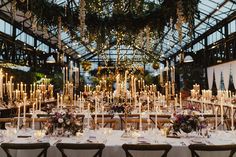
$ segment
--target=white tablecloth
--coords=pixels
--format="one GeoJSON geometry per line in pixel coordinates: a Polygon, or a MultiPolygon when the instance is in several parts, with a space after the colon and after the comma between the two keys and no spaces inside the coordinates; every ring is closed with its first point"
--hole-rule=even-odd
{"type": "MultiPolygon", "coordinates": [[[[61,142],[70,143],[83,143],[87,141],[91,136],[96,137],[96,141],[105,143],[106,147],[103,151],[103,157],[125,157],[125,154],[121,146],[125,143],[137,143],[140,139],[151,143],[152,144],[171,144],[172,148],[169,153],[167,157],[192,157],[188,148],[188,145],[192,143],[197,143],[201,142],[207,144],[212,144],[216,145],[221,144],[232,144],[236,143],[236,132],[231,132],[219,131],[210,133],[210,138],[204,138],[195,134],[186,136],[181,136],[181,138],[167,138],[162,136],[160,132],[156,133],[156,131],[142,132],[141,134],[137,133],[136,135],[141,137],[126,138],[122,138],[123,131],[114,131],[105,134],[101,131],[90,131],[85,133],[81,136],[77,137],[72,137],[68,138],[64,137],[45,137],[39,140],[42,142],[50,142],[51,146],[48,151],[48,157],[61,157],[60,153],[55,146],[55,143],[61,138],[61,142]]],[[[1,142],[24,143],[31,143],[36,142],[36,139],[30,138],[20,138],[10,139],[5,137],[1,137],[1,142]]],[[[26,153],[27,151],[15,151],[13,153],[15,157],[30,157],[37,152],[26,153]]],[[[209,156],[223,157],[227,156],[225,152],[217,152],[213,155],[208,154],[204,152],[204,155],[209,156]]],[[[146,152],[140,153],[134,152],[139,157],[151,156],[146,152]]],[[[86,157],[92,152],[85,152],[83,151],[80,155],[86,157]]],[[[6,157],[6,156],[2,149],[0,149],[0,157],[6,157]]],[[[74,156],[78,156],[78,152],[67,152],[74,156]]],[[[157,154],[152,152],[153,156],[157,156],[157,154]]]]}

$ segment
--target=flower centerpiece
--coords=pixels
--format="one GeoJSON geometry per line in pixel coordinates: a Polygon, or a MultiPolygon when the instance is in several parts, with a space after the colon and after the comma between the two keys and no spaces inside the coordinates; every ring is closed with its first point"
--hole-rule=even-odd
{"type": "Polygon", "coordinates": [[[74,135],[78,132],[82,130],[82,124],[75,114],[74,113],[66,112],[57,112],[52,116],[51,116],[47,124],[47,133],[50,134],[55,133],[56,130],[60,130],[60,133],[56,133],[56,134],[67,135],[74,135]]]}
{"type": "Polygon", "coordinates": [[[203,117],[200,117],[195,115],[191,115],[177,114],[179,115],[175,115],[173,119],[173,130],[176,132],[180,132],[180,130],[181,130],[186,133],[191,133],[189,132],[200,130],[205,127],[207,126],[206,122],[203,117]]]}

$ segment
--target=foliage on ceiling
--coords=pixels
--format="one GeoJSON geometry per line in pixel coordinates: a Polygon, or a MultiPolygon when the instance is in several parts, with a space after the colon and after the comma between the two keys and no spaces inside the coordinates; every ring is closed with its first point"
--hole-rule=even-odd
{"type": "Polygon", "coordinates": [[[64,6],[56,4],[55,0],[14,0],[16,3],[16,8],[24,12],[32,21],[32,27],[45,25],[41,29],[53,27],[57,28],[57,32],[65,31],[70,35],[72,40],[79,41],[85,44],[93,42],[96,42],[97,47],[101,48],[103,46],[104,49],[108,47],[111,42],[115,40],[117,44],[125,44],[134,45],[149,52],[153,51],[153,48],[156,43],[161,42],[164,32],[165,27],[168,27],[174,30],[177,30],[179,34],[179,41],[182,42],[182,26],[184,23],[188,23],[190,30],[189,34],[191,34],[194,23],[194,18],[198,13],[198,6],[199,0],[159,0],[158,4],[153,2],[142,0],[80,0],[80,4],[74,0],[68,1],[64,6]]]}

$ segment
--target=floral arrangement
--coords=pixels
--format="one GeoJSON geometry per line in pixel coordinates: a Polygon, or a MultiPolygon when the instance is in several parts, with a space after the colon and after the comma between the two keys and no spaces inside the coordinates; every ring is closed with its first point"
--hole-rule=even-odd
{"type": "Polygon", "coordinates": [[[75,135],[77,132],[82,130],[82,125],[80,121],[76,116],[74,113],[64,112],[66,113],[56,112],[49,120],[47,124],[47,133],[50,134],[54,133],[56,129],[61,129],[62,131],[63,132],[60,134],[72,135],[70,134],[75,135]]]}
{"type": "Polygon", "coordinates": [[[189,132],[200,130],[205,127],[207,126],[206,122],[203,117],[201,117],[194,115],[189,115],[177,114],[179,115],[175,115],[173,119],[173,130],[176,132],[180,132],[180,130],[181,130],[186,133],[191,133],[189,132]]]}

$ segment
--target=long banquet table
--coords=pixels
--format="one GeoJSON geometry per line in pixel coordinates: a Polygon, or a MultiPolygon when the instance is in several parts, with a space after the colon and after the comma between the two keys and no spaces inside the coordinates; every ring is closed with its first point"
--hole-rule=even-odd
{"type": "MultiPolygon", "coordinates": [[[[140,142],[138,141],[143,141],[147,142],[151,144],[171,144],[172,148],[169,153],[167,157],[174,157],[178,156],[183,157],[191,157],[190,150],[189,152],[188,146],[189,144],[198,143],[203,143],[208,145],[231,144],[236,144],[236,131],[219,131],[211,132],[209,138],[203,137],[195,133],[187,135],[181,134],[180,138],[168,138],[162,135],[160,131],[153,130],[139,133],[137,132],[135,137],[129,138],[123,138],[122,135],[125,132],[118,130],[114,130],[110,132],[106,131],[107,132],[101,131],[91,131],[83,133],[81,136],[67,137],[50,137],[46,136],[42,138],[38,139],[32,138],[6,138],[11,136],[1,136],[0,142],[23,143],[48,142],[52,145],[48,150],[48,157],[61,157],[61,153],[57,149],[55,145],[59,142],[72,143],[87,143],[88,139],[92,137],[96,137],[96,139],[92,138],[94,142],[101,142],[105,143],[106,147],[103,151],[103,157],[125,157],[125,154],[121,146],[125,143],[131,143],[135,144],[140,142]]],[[[33,154],[26,154],[26,151],[15,151],[13,153],[15,157],[29,157],[33,154]]],[[[153,152],[150,154],[147,152],[134,152],[137,156],[143,157],[152,155],[157,156],[157,154],[153,152]]],[[[226,152],[217,152],[213,155],[208,154],[205,152],[203,153],[207,156],[211,156],[224,157],[226,156],[226,152]]],[[[0,157],[6,157],[4,151],[0,148],[0,157]]],[[[78,153],[72,151],[68,152],[71,156],[78,156],[78,153]]],[[[88,156],[91,151],[87,152],[82,152],[80,156],[88,156]]],[[[7,132],[2,131],[3,135],[7,132]]]]}

